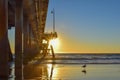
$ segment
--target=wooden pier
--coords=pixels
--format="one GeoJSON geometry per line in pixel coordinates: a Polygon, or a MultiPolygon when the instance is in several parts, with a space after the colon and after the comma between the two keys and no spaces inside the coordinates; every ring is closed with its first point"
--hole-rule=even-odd
{"type": "MultiPolygon", "coordinates": [[[[13,27],[15,27],[15,80],[23,80],[23,70],[22,72],[23,67],[23,63],[26,63],[31,60],[35,58],[36,56],[41,55],[42,58],[42,55],[46,55],[48,51],[49,40],[53,38],[56,38],[57,36],[56,32],[51,33],[47,34],[44,32],[46,21],[47,12],[49,0],[0,0],[0,78],[4,78],[4,79],[8,80],[9,70],[9,60],[10,60],[12,56],[9,55],[12,55],[10,48],[10,44],[8,38],[8,29],[10,29],[13,27]],[[46,40],[47,43],[43,43],[43,40],[46,40]]],[[[52,52],[54,52],[53,49],[52,47],[52,52]]]]}

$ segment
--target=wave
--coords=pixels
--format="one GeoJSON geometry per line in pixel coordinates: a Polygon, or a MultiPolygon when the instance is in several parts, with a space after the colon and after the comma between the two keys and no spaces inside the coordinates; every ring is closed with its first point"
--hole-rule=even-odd
{"type": "Polygon", "coordinates": [[[71,64],[84,64],[82,63],[86,64],[84,63],[89,64],[95,64],[93,63],[97,64],[101,63],[102,64],[120,64],[120,54],[57,54],[55,58],[53,59],[51,55],[48,56],[48,58],[47,56],[43,62],[44,63],[49,63],[64,64],[68,64],[66,63],[71,64]]]}

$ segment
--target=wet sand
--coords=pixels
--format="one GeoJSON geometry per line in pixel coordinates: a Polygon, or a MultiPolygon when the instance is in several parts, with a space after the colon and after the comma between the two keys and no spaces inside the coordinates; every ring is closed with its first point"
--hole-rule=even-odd
{"type": "Polygon", "coordinates": [[[120,80],[120,64],[87,64],[87,67],[86,68],[80,67],[83,65],[81,64],[44,64],[42,65],[37,64],[33,65],[28,65],[24,67],[24,80],[120,80]]]}

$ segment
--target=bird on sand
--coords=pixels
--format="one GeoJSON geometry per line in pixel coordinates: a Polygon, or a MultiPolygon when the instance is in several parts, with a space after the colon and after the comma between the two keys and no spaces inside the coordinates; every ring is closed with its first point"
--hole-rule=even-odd
{"type": "Polygon", "coordinates": [[[82,67],[85,68],[87,67],[85,63],[82,67]]]}

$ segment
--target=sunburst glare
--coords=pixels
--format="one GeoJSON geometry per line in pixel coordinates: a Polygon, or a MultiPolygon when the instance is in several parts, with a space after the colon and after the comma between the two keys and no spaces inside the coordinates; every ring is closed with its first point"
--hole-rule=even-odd
{"type": "Polygon", "coordinates": [[[50,40],[49,44],[52,45],[55,50],[56,51],[59,47],[60,42],[58,38],[56,39],[54,39],[50,40]]]}

